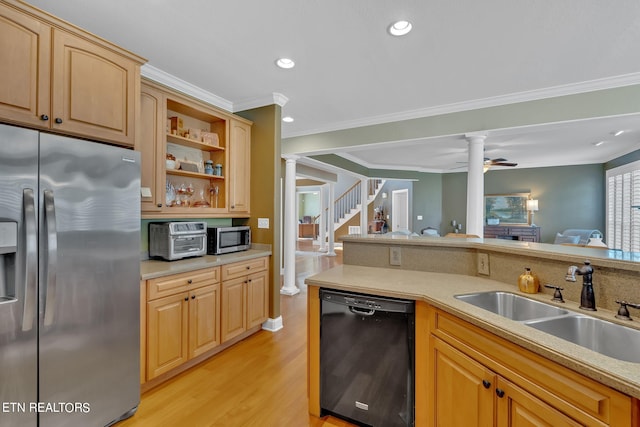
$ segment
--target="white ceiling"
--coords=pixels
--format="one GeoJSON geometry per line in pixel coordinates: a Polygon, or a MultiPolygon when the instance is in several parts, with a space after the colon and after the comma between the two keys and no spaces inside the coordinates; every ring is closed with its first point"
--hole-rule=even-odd
{"type": "MultiPolygon", "coordinates": [[[[283,138],[422,116],[436,108],[592,82],[621,81],[640,84],[640,1],[565,0],[559,1],[527,0],[423,0],[401,1],[367,0],[243,0],[170,0],[30,0],[32,4],[147,58],[151,66],[218,96],[223,107],[238,110],[272,103],[274,98],[287,100],[282,113],[296,118],[292,124],[282,123],[283,138]],[[409,19],[415,29],[406,37],[394,38],[386,33],[387,26],[396,19],[409,19]],[[280,56],[290,57],[297,63],[293,70],[280,70],[273,63],[280,56]]],[[[519,129],[491,131],[486,142],[486,157],[504,157],[524,167],[603,162],[640,148],[640,116],[635,116],[519,129]],[[628,132],[615,139],[609,134],[617,128],[628,132]],[[607,139],[599,148],[592,144],[607,139]]],[[[445,138],[398,142],[336,152],[367,167],[449,172],[466,160],[466,143],[461,134],[445,138]]]]}

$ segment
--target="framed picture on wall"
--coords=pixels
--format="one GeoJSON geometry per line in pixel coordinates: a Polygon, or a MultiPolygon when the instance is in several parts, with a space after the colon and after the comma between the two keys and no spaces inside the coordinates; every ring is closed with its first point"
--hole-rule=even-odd
{"type": "Polygon", "coordinates": [[[529,225],[529,214],[526,208],[526,202],[530,197],[530,193],[515,193],[511,194],[485,195],[485,221],[489,224],[529,225]]]}

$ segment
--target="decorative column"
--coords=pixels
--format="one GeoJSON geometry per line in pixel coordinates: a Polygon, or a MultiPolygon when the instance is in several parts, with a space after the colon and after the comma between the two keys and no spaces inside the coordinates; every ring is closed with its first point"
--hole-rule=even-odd
{"type": "Polygon", "coordinates": [[[325,185],[320,186],[320,201],[321,209],[319,221],[319,234],[320,246],[319,251],[323,252],[327,251],[326,235],[327,225],[327,196],[326,192],[327,184],[323,184],[325,185]]]}
{"type": "Polygon", "coordinates": [[[295,295],[301,291],[296,285],[295,264],[296,236],[297,221],[296,214],[296,160],[300,157],[291,155],[285,157],[286,162],[285,171],[285,195],[284,218],[284,238],[283,242],[284,252],[284,281],[283,286],[280,290],[280,293],[286,295],[295,295]]]}
{"type": "Polygon", "coordinates": [[[471,133],[465,135],[468,142],[468,165],[467,198],[466,233],[476,235],[482,237],[484,232],[483,227],[484,181],[484,142],[487,136],[487,133],[471,133]]]}
{"type": "Polygon", "coordinates": [[[369,178],[361,178],[361,202],[360,225],[360,234],[367,234],[368,226],[368,186],[369,178]]]}
{"type": "Polygon", "coordinates": [[[329,184],[328,199],[328,204],[329,206],[327,218],[328,246],[327,256],[336,256],[335,249],[335,202],[334,187],[334,183],[330,182],[329,184]]]}

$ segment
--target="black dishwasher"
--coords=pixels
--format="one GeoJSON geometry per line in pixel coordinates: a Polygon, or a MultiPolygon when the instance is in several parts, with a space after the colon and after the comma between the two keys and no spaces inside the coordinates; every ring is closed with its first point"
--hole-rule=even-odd
{"type": "Polygon", "coordinates": [[[414,301],[331,290],[321,288],[320,351],[320,403],[322,415],[333,415],[360,425],[377,427],[414,426],[414,338],[415,332],[414,301]]]}

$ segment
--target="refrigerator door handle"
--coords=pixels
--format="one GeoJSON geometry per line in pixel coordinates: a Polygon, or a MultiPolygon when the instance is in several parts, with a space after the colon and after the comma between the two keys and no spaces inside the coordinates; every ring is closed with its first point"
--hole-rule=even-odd
{"type": "Polygon", "coordinates": [[[23,191],[23,207],[25,239],[25,267],[24,276],[25,280],[24,287],[24,303],[22,327],[22,331],[28,331],[32,329],[35,315],[37,296],[37,241],[35,201],[33,189],[25,188],[23,191]]]}
{"type": "Polygon", "coordinates": [[[43,194],[44,196],[44,222],[46,237],[46,294],[44,314],[44,325],[49,327],[53,322],[56,297],[57,239],[54,196],[52,190],[45,190],[43,194]]]}

